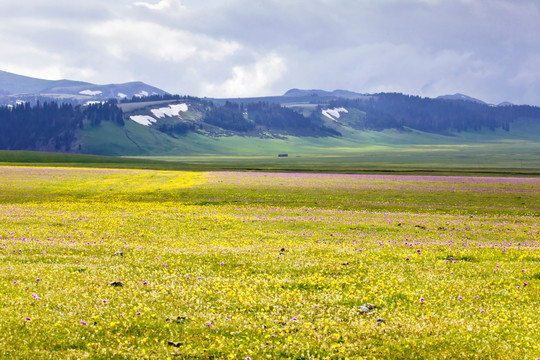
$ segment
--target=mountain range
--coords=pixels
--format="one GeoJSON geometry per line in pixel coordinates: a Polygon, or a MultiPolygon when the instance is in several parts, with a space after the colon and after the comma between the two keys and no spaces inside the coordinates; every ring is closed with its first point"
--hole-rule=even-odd
{"type": "Polygon", "coordinates": [[[219,99],[172,95],[155,87],[139,82],[120,84],[99,85],[71,80],[43,80],[0,71],[0,149],[68,152],[92,154],[130,156],[136,155],[155,156],[216,154],[223,155],[283,153],[326,153],[337,150],[353,153],[366,146],[393,146],[397,144],[435,144],[446,143],[476,146],[483,141],[512,141],[534,147],[540,142],[540,108],[529,106],[518,106],[506,103],[495,106],[462,94],[446,95],[435,98],[425,98],[397,93],[364,94],[346,90],[292,89],[279,96],[219,99]]]}
{"type": "Polygon", "coordinates": [[[69,80],[46,80],[19,75],[3,71],[0,71],[0,104],[15,104],[18,102],[29,102],[34,103],[39,99],[44,100],[75,103],[85,103],[91,101],[100,101],[114,98],[118,99],[129,98],[136,96],[143,97],[153,95],[165,95],[165,91],[138,81],[119,84],[98,85],[86,82],[69,80]]]}

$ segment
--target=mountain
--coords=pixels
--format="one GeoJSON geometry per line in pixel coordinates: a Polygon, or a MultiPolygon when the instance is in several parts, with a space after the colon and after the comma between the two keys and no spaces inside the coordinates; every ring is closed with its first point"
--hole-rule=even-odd
{"type": "Polygon", "coordinates": [[[504,101],[506,102],[502,102],[497,105],[498,106],[500,107],[505,106],[514,106],[514,104],[504,101]]]}
{"type": "Polygon", "coordinates": [[[119,99],[137,97],[143,97],[153,95],[163,95],[167,94],[165,91],[141,82],[132,82],[120,84],[116,84],[98,85],[86,82],[67,80],[47,80],[34,78],[15,74],[3,71],[0,71],[0,103],[5,104],[14,104],[21,101],[34,103],[38,100],[57,100],[62,102],[83,103],[90,101],[101,101],[113,98],[119,99]]]}
{"type": "Polygon", "coordinates": [[[42,80],[0,71],[0,149],[69,152],[105,155],[165,155],[263,153],[272,152],[285,153],[297,150],[294,144],[302,143],[309,152],[325,152],[331,149],[347,149],[352,152],[370,142],[378,146],[374,139],[385,139],[391,144],[422,144],[425,138],[426,144],[467,141],[469,145],[478,136],[507,140],[523,141],[536,149],[540,142],[537,135],[540,130],[540,107],[502,104],[496,107],[462,94],[448,95],[437,98],[425,98],[397,93],[363,94],[346,90],[292,89],[282,95],[250,98],[214,99],[173,95],[141,82],[102,85],[70,80],[42,80]]]}
{"type": "Polygon", "coordinates": [[[466,101],[482,104],[486,105],[486,103],[478,99],[459,93],[457,93],[453,95],[448,95],[438,96],[437,99],[446,100],[466,101]]]}
{"type": "Polygon", "coordinates": [[[314,96],[337,97],[349,97],[353,98],[366,96],[362,94],[346,90],[335,90],[331,92],[323,90],[317,89],[307,90],[303,90],[294,88],[287,91],[282,97],[304,97],[308,96],[312,97],[314,96]]]}

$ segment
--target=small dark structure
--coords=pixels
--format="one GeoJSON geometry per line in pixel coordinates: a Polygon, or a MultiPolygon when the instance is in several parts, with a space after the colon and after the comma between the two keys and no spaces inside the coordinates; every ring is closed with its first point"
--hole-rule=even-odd
{"type": "Polygon", "coordinates": [[[278,154],[278,157],[288,157],[288,154],[278,154]]]}

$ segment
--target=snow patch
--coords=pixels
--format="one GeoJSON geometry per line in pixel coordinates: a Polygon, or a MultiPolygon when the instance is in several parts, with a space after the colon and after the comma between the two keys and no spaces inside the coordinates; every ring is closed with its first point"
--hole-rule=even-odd
{"type": "Polygon", "coordinates": [[[85,103],[85,106],[93,105],[98,104],[102,104],[105,102],[101,101],[89,101],[85,103]]]}
{"type": "Polygon", "coordinates": [[[169,117],[178,116],[179,116],[180,112],[187,112],[188,110],[188,105],[184,103],[181,104],[169,105],[169,107],[156,109],[152,109],[151,112],[158,118],[163,118],[167,116],[169,117]]]}
{"type": "Polygon", "coordinates": [[[332,120],[335,121],[340,118],[340,114],[341,112],[348,113],[348,112],[345,108],[341,107],[339,108],[338,108],[322,110],[322,114],[332,120]]]}
{"type": "Polygon", "coordinates": [[[80,91],[79,94],[86,95],[94,96],[102,94],[102,91],[98,90],[93,91],[88,89],[86,90],[80,91]]]}
{"type": "Polygon", "coordinates": [[[119,92],[117,93],[117,97],[122,98],[126,98],[129,96],[123,93],[119,92]]]}
{"type": "Polygon", "coordinates": [[[133,115],[135,116],[130,116],[130,119],[140,124],[145,126],[149,126],[157,121],[157,120],[150,116],[146,115],[133,115]]]}
{"type": "Polygon", "coordinates": [[[141,91],[137,94],[133,95],[136,97],[145,97],[149,96],[149,93],[146,91],[143,90],[141,91]]]}

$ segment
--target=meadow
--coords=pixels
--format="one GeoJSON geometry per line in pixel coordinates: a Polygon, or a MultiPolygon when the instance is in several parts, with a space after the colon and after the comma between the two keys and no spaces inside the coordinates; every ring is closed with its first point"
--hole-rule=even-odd
{"type": "Polygon", "coordinates": [[[0,359],[407,359],[540,359],[540,178],[237,172],[196,172],[162,170],[0,166],[0,359]]]}

